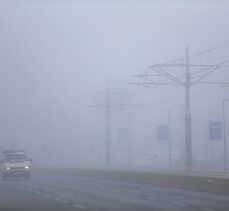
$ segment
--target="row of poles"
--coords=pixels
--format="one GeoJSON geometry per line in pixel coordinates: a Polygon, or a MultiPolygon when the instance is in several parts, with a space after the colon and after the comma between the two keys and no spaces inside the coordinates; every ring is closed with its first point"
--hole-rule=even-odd
{"type": "MultiPolygon", "coordinates": [[[[197,84],[210,84],[229,85],[229,83],[222,82],[208,81],[203,81],[205,78],[218,69],[223,65],[229,62],[229,60],[214,65],[208,64],[191,64],[190,61],[189,50],[188,45],[186,48],[185,63],[170,63],[156,64],[149,67],[159,75],[156,76],[161,76],[169,80],[169,82],[165,81],[158,81],[148,80],[144,80],[156,75],[151,74],[135,75],[133,76],[137,77],[144,78],[143,82],[135,82],[129,84],[142,85],[179,85],[185,88],[185,171],[189,174],[192,170],[192,130],[191,107],[191,99],[190,97],[191,87],[197,84]],[[183,80],[177,77],[164,69],[165,68],[169,68],[171,67],[176,68],[185,67],[185,79],[183,80]],[[203,74],[195,80],[192,80],[192,74],[190,69],[195,67],[196,68],[204,68],[202,70],[203,74]]],[[[105,140],[106,154],[106,165],[110,167],[111,161],[111,148],[110,125],[110,110],[112,106],[110,99],[109,83],[107,82],[106,92],[105,93],[106,97],[106,101],[104,106],[106,111],[106,136],[105,140]]],[[[227,155],[225,127],[225,99],[223,102],[223,114],[224,136],[224,169],[227,173],[227,155]]],[[[169,140],[169,164],[171,167],[171,140],[169,140]]],[[[171,131],[169,127],[169,137],[171,131]]],[[[170,116],[169,119],[170,122],[170,116]]]]}
{"type": "MultiPolygon", "coordinates": [[[[179,85],[185,88],[185,171],[189,174],[192,170],[192,129],[191,108],[191,100],[190,95],[191,87],[197,84],[212,84],[229,85],[229,83],[210,81],[203,81],[205,78],[218,69],[223,65],[229,62],[228,60],[221,63],[215,65],[205,64],[191,64],[190,62],[189,49],[188,45],[186,48],[185,63],[178,63],[160,64],[152,65],[151,68],[160,76],[167,78],[170,82],[157,81],[153,81],[147,82],[144,81],[140,83],[133,83],[131,84],[144,85],[179,85]],[[174,75],[162,69],[166,67],[172,67],[174,68],[185,67],[185,78],[183,81],[179,78],[174,75]],[[193,81],[191,79],[192,74],[190,70],[191,67],[200,68],[204,68],[203,74],[197,79],[193,81]]],[[[224,134],[224,154],[225,172],[227,172],[227,164],[226,139],[224,134]]],[[[140,77],[145,79],[153,75],[144,74],[146,75],[134,75],[140,77]]],[[[171,163],[171,152],[169,153],[170,161],[171,163]]],[[[171,151],[171,142],[169,145],[170,151],[171,151]]],[[[224,132],[225,130],[225,122],[224,124],[224,132]]]]}

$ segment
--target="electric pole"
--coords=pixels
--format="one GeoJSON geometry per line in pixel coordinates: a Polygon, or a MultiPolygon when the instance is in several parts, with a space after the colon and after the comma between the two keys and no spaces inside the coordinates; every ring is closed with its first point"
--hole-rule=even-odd
{"type": "Polygon", "coordinates": [[[191,78],[189,66],[189,48],[187,45],[186,50],[186,62],[185,79],[185,83],[186,95],[186,99],[185,118],[185,155],[186,153],[185,165],[186,171],[189,172],[191,171],[192,163],[192,133],[191,118],[190,99],[190,90],[191,82],[190,84],[191,78]]]}
{"type": "MultiPolygon", "coordinates": [[[[154,85],[158,86],[163,85],[175,85],[181,86],[185,88],[185,172],[190,173],[192,169],[192,129],[191,112],[191,108],[190,104],[191,100],[190,97],[191,87],[197,84],[210,84],[229,85],[229,82],[205,81],[204,80],[205,78],[225,64],[229,62],[229,60],[214,65],[208,64],[194,64],[190,63],[189,48],[187,45],[186,49],[186,53],[184,58],[167,63],[156,64],[149,67],[157,74],[148,74],[150,73],[139,75],[133,75],[144,80],[142,82],[132,83],[130,84],[141,85],[154,85]],[[168,68],[184,68],[185,78],[183,79],[176,75],[172,74],[168,70],[168,68]],[[190,68],[201,68],[198,74],[197,78],[191,76],[194,74],[191,72],[190,68]],[[183,61],[184,59],[184,63],[177,63],[177,61],[183,61]]],[[[210,51],[214,50],[212,47],[210,51]]],[[[217,45],[215,48],[219,48],[217,45]]]]}
{"type": "Polygon", "coordinates": [[[106,106],[105,104],[106,110],[106,138],[105,142],[106,150],[106,165],[109,166],[110,166],[110,157],[111,159],[110,150],[111,146],[110,129],[110,106],[111,108],[110,101],[110,96],[109,85],[109,81],[107,81],[106,94],[106,106]]]}
{"type": "Polygon", "coordinates": [[[169,170],[172,170],[172,154],[171,156],[172,145],[171,130],[171,109],[173,108],[169,108],[168,111],[168,139],[169,143],[168,143],[169,159],[169,170]]]}
{"type": "MultiPolygon", "coordinates": [[[[96,104],[90,105],[88,106],[95,106],[104,107],[105,109],[105,142],[104,140],[105,148],[105,160],[106,166],[108,166],[109,167],[111,163],[111,145],[110,128],[110,115],[111,105],[112,107],[110,100],[110,94],[109,81],[107,78],[107,82],[105,92],[99,92],[99,94],[105,94],[105,101],[103,102],[101,102],[97,100],[95,100],[94,96],[93,99],[94,100],[96,101],[96,104]]],[[[91,96],[98,93],[93,93],[89,95],[91,96]]]]}
{"type": "Polygon", "coordinates": [[[227,156],[227,150],[226,135],[226,127],[225,112],[225,104],[228,99],[226,98],[224,98],[222,102],[223,108],[223,140],[224,144],[223,142],[224,148],[224,172],[227,173],[228,171],[227,156]]]}
{"type": "MultiPolygon", "coordinates": [[[[90,105],[88,106],[92,106],[101,107],[105,108],[105,113],[106,117],[105,124],[105,143],[104,141],[105,147],[105,162],[107,167],[109,167],[111,164],[111,139],[110,116],[111,110],[113,107],[120,106],[141,106],[145,104],[131,104],[117,103],[111,102],[111,95],[114,94],[120,94],[122,95],[123,93],[110,92],[109,82],[109,80],[107,80],[107,83],[105,92],[99,92],[100,95],[101,94],[105,95],[105,101],[103,102],[98,101],[97,99],[93,98],[96,102],[96,104],[90,105]]],[[[129,153],[129,163],[131,166],[131,161],[132,157],[131,155],[132,151],[131,144],[131,136],[129,133],[129,153]]],[[[124,96],[123,95],[121,99],[118,100],[123,100],[135,94],[137,92],[132,92],[134,93],[129,93],[124,96]]],[[[89,96],[96,94],[98,94],[99,93],[93,93],[89,96]]],[[[129,121],[129,126],[130,128],[131,124],[129,121]]],[[[131,120],[132,119],[128,120],[131,121],[131,120]]]]}

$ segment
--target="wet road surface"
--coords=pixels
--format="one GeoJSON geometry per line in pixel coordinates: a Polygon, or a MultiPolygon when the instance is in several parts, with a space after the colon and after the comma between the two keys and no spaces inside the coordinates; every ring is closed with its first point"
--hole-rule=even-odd
{"type": "Polygon", "coordinates": [[[67,211],[76,210],[105,211],[161,211],[159,210],[168,211],[229,211],[229,197],[228,193],[212,193],[195,191],[191,191],[173,188],[168,188],[136,183],[126,182],[88,177],[51,174],[36,172],[34,172],[31,181],[27,181],[20,179],[14,179],[6,181],[0,181],[0,211],[42,211],[63,210],[67,211]]]}

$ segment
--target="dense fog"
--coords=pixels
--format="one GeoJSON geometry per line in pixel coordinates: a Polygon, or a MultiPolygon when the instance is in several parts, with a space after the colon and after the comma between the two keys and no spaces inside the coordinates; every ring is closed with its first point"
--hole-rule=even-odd
{"type": "MultiPolygon", "coordinates": [[[[0,145],[2,149],[25,149],[33,159],[33,166],[97,167],[101,168],[106,167],[106,101],[109,96],[110,103],[110,115],[111,167],[118,168],[128,167],[150,169],[169,169],[169,140],[158,140],[158,126],[170,126],[171,160],[171,169],[184,169],[185,163],[185,88],[178,85],[166,85],[144,84],[145,79],[133,75],[155,74],[150,65],[159,64],[185,57],[187,44],[190,52],[190,63],[197,64],[217,65],[229,60],[229,31],[228,27],[229,13],[229,1],[173,1],[127,0],[107,1],[103,0],[89,1],[7,1],[1,0],[0,6],[0,145]]],[[[224,84],[229,82],[229,61],[204,78],[208,82],[219,82],[223,84],[197,84],[191,87],[192,143],[192,168],[198,170],[224,171],[223,99],[229,99],[228,85],[224,84]],[[213,122],[221,122],[220,137],[210,138],[209,125],[213,122]]],[[[229,154],[229,100],[224,102],[225,136],[229,154]]],[[[184,81],[185,66],[165,69],[170,73],[184,81]]],[[[203,66],[190,67],[191,74],[197,78],[202,74],[203,66]]],[[[155,76],[145,82],[167,82],[168,79],[155,76]]],[[[185,59],[178,62],[184,63],[185,59]]]]}

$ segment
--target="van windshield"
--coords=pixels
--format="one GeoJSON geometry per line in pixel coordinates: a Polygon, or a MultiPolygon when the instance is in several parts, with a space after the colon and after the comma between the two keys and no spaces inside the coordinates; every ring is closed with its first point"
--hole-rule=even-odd
{"type": "Polygon", "coordinates": [[[15,163],[25,162],[27,159],[27,158],[26,154],[7,154],[6,157],[6,159],[8,162],[15,163]]]}

